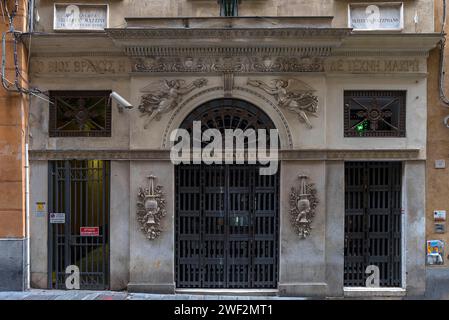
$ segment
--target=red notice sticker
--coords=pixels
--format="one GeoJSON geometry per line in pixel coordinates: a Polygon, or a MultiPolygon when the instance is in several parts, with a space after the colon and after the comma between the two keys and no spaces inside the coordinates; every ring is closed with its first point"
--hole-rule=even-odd
{"type": "Polygon", "coordinates": [[[83,236],[99,236],[99,227],[80,227],[80,235],[83,236]]]}

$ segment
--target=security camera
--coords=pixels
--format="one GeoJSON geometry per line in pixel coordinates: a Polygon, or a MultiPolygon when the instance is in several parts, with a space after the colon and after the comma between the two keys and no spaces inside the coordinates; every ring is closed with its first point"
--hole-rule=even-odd
{"type": "Polygon", "coordinates": [[[117,102],[119,110],[119,112],[122,112],[124,107],[125,108],[128,109],[132,109],[133,107],[134,106],[130,103],[120,95],[117,92],[113,91],[110,95],[110,99],[112,99],[117,102]]]}

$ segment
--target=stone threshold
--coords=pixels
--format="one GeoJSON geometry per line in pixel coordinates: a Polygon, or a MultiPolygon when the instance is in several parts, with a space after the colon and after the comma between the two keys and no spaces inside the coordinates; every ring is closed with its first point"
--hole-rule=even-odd
{"type": "Polygon", "coordinates": [[[178,294],[202,295],[210,295],[231,296],[278,296],[278,289],[175,289],[175,293],[178,294]]]}
{"type": "Polygon", "coordinates": [[[406,297],[406,289],[402,288],[378,288],[356,287],[344,287],[344,297],[352,298],[371,297],[406,297]]]}

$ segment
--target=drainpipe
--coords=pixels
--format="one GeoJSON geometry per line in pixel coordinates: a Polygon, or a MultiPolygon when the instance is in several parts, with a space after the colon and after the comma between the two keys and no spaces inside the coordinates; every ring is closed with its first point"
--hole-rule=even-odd
{"type": "Polygon", "coordinates": [[[27,142],[25,145],[25,203],[26,217],[25,221],[26,225],[26,240],[27,244],[26,267],[26,280],[25,287],[27,290],[30,289],[30,232],[30,197],[29,178],[30,174],[29,165],[29,160],[28,151],[29,145],[27,142]]]}

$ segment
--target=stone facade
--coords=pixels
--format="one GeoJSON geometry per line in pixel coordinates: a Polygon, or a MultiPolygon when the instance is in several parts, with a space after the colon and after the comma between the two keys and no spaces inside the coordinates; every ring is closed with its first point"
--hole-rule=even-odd
{"type": "MultiPolygon", "coordinates": [[[[175,188],[174,167],[169,158],[169,136],[195,108],[213,99],[229,97],[250,102],[266,113],[279,131],[281,150],[279,283],[276,292],[280,295],[309,296],[343,296],[345,203],[344,196],[344,161],[390,160],[403,162],[402,219],[402,288],[397,288],[401,294],[422,295],[425,290],[425,194],[427,106],[427,54],[439,41],[439,35],[433,33],[433,1],[404,2],[404,32],[354,33],[347,27],[347,1],[243,1],[240,13],[243,17],[215,18],[217,7],[214,1],[110,1],[110,23],[104,33],[52,32],[53,1],[40,0],[37,8],[40,18],[37,29],[43,33],[33,35],[30,77],[33,85],[43,90],[110,90],[118,92],[132,103],[135,108],[121,112],[113,103],[112,110],[112,136],[108,138],[50,138],[48,134],[48,102],[31,98],[31,203],[47,200],[47,161],[62,159],[98,159],[111,160],[110,288],[114,290],[127,288],[131,291],[172,292],[176,291],[174,254],[175,188]],[[343,90],[407,90],[406,137],[344,138],[343,90]],[[156,173],[166,193],[167,214],[162,223],[163,234],[153,242],[146,239],[135,216],[138,188],[145,184],[145,176],[156,173]],[[289,221],[289,192],[300,172],[305,172],[314,182],[320,198],[310,237],[300,241],[289,221]],[[278,79],[303,83],[317,96],[317,117],[310,117],[311,127],[307,127],[296,114],[280,106],[276,96],[249,84],[252,79],[268,84],[278,79]],[[137,108],[147,87],[159,88],[157,83],[182,80],[186,85],[203,78],[208,83],[183,95],[172,110],[162,114],[145,129],[145,120],[137,108]],[[412,22],[415,11],[419,14],[418,22],[412,22]]],[[[46,218],[32,216],[31,275],[33,287],[46,287],[48,282],[46,218]]],[[[386,291],[371,290],[362,294],[390,294],[386,291]]]]}

